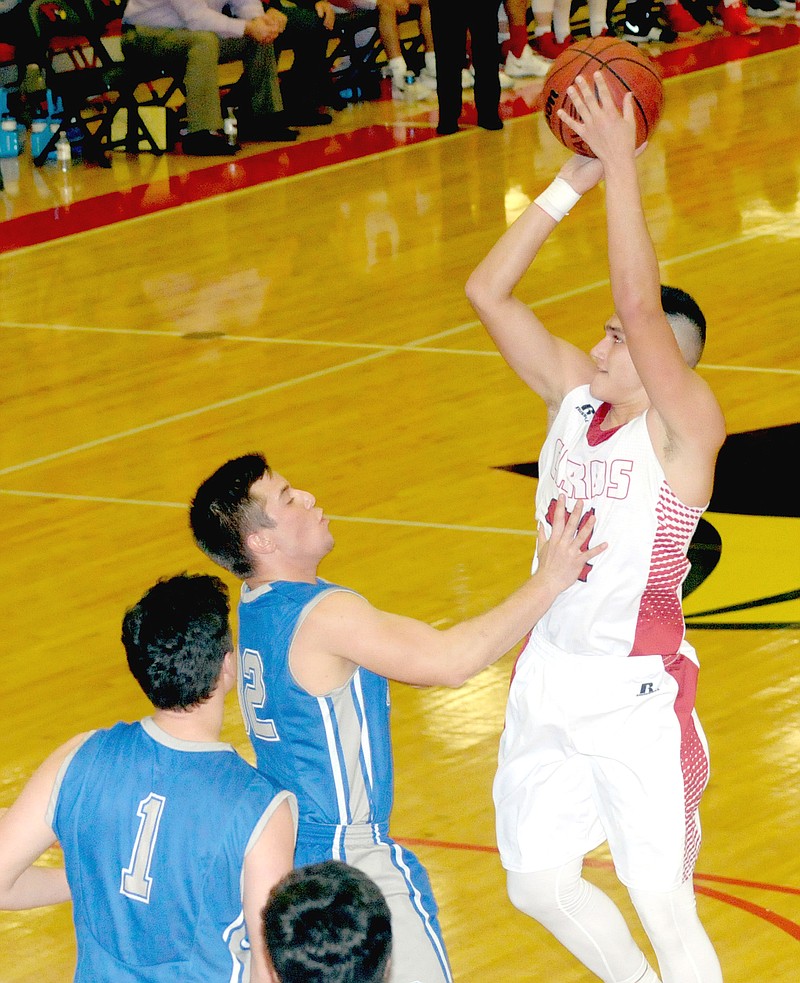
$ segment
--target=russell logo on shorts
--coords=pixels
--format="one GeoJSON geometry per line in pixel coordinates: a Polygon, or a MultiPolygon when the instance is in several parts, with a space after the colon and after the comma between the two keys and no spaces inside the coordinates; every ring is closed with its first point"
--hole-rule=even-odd
{"type": "Polygon", "coordinates": [[[637,696],[644,696],[653,694],[659,690],[655,687],[653,683],[648,682],[641,684],[640,689],[637,696]]]}

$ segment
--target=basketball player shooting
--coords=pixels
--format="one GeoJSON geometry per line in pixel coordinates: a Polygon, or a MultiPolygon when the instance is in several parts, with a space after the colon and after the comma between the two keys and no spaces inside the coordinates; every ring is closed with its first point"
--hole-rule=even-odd
{"type": "Polygon", "coordinates": [[[568,91],[580,118],[561,116],[597,157],[570,157],[553,182],[505,233],[468,279],[467,295],[507,363],[547,405],[548,431],[540,456],[536,517],[545,527],[559,493],[570,503],[583,499],[595,517],[594,535],[610,544],[537,624],[519,659],[511,686],[494,787],[498,842],[512,904],[541,923],[597,977],[611,983],[721,983],[719,960],[697,916],[692,877],[700,844],[699,801],[708,779],[707,745],[694,709],[698,667],[696,654],[686,639],[679,592],[689,568],[686,554],[693,531],[710,498],[716,457],[725,435],[723,414],[711,390],[694,369],[703,348],[706,321],[694,300],[680,289],[661,286],[656,255],[646,224],[637,175],[635,122],[630,94],[618,110],[600,72],[589,79],[579,76],[568,91]],[[614,309],[589,355],[552,334],[513,292],[558,223],[603,178],[605,183],[609,266],[614,309]],[[583,858],[605,841],[656,954],[660,976],[650,966],[613,901],[582,877],[583,858]]]}

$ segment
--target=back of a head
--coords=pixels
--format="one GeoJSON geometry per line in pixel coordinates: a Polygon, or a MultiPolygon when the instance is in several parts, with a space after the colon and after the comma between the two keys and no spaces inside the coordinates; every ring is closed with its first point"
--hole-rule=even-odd
{"type": "Polygon", "coordinates": [[[272,964],[281,983],[381,983],[385,980],[391,952],[391,916],[386,902],[378,886],[361,871],[341,862],[333,860],[294,869],[272,890],[263,914],[266,944],[272,964]]]}
{"type": "Polygon", "coordinates": [[[153,705],[162,710],[184,709],[206,701],[216,687],[225,654],[232,649],[227,588],[218,577],[182,574],[160,580],[144,594],[140,600],[126,612],[122,626],[122,639],[130,670],[153,705]]]}
{"type": "Polygon", "coordinates": [[[244,543],[248,532],[264,523],[263,517],[250,498],[250,489],[254,482],[271,472],[265,458],[261,453],[252,453],[227,461],[200,485],[190,506],[189,524],[196,543],[203,552],[219,565],[242,579],[252,575],[251,565],[244,543]]]}
{"type": "Polygon", "coordinates": [[[691,295],[677,287],[668,286],[661,284],[661,306],[674,333],[686,363],[693,367],[699,362],[706,341],[706,319],[698,304],[691,295]]]}

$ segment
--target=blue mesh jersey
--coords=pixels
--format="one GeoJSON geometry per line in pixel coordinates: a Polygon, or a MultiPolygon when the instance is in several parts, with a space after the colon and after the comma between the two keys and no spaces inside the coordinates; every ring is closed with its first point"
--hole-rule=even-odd
{"type": "Polygon", "coordinates": [[[425,870],[414,855],[394,841],[388,833],[393,796],[393,769],[391,748],[389,687],[387,679],[358,666],[347,684],[321,697],[311,695],[294,680],[289,665],[291,645],[306,616],[324,596],[346,589],[319,579],[314,584],[278,581],[251,590],[243,585],[239,611],[239,696],[245,724],[255,751],[259,770],[277,786],[291,790],[298,798],[299,821],[295,862],[298,866],[332,858],[347,861],[367,873],[383,891],[391,912],[394,943],[390,983],[453,983],[437,914],[437,906],[425,870]]]}
{"type": "Polygon", "coordinates": [[[120,723],[108,730],[95,731],[65,762],[58,775],[47,817],[61,845],[73,901],[78,954],[75,983],[245,983],[249,978],[249,948],[243,916],[241,890],[245,855],[287,793],[279,792],[227,744],[188,742],[169,736],[149,718],[135,724],[120,723]]]}
{"type": "Polygon", "coordinates": [[[323,697],[312,696],[295,681],[289,667],[289,654],[295,634],[310,610],[327,594],[345,589],[319,579],[315,584],[278,581],[251,591],[244,585],[239,610],[239,694],[245,725],[253,745],[259,770],[279,787],[289,789],[297,795],[301,826],[308,822],[325,826],[388,823],[392,805],[393,771],[391,747],[389,689],[387,680],[359,666],[347,684],[323,697]]]}

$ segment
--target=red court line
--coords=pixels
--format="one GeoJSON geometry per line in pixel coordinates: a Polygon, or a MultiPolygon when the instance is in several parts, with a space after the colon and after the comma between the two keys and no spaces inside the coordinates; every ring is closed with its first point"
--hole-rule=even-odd
{"type": "Polygon", "coordinates": [[[695,885],[696,894],[701,894],[723,902],[747,912],[773,925],[786,933],[793,938],[800,940],[800,925],[780,915],[775,912],[732,895],[700,885],[695,885]]]}
{"type": "MultiPolygon", "coordinates": [[[[0,223],[0,253],[55,240],[240,189],[350,161],[435,138],[432,122],[436,114],[426,113],[416,119],[422,126],[414,126],[415,120],[405,121],[397,125],[371,126],[220,163],[183,175],[93,197],[9,219],[0,223]]],[[[654,58],[667,78],[794,46],[800,43],[800,25],[766,25],[755,34],[742,37],[722,35],[683,47],[666,50],[654,58]]],[[[506,119],[527,115],[537,110],[538,98],[528,99],[523,88],[515,97],[502,101],[501,112],[506,119]]],[[[474,122],[473,106],[465,106],[465,122],[474,122]]]]}
{"type": "Polygon", "coordinates": [[[361,158],[434,137],[436,131],[429,126],[422,128],[405,123],[402,128],[374,126],[230,160],[181,175],[77,201],[71,204],[24,215],[0,223],[0,253],[57,239],[194,202],[231,191],[255,186],[278,179],[361,158]]]}
{"type": "MultiPolygon", "coordinates": [[[[794,938],[800,940],[800,924],[793,921],[771,910],[733,895],[696,883],[700,881],[709,881],[781,893],[800,894],[800,889],[792,887],[699,873],[694,874],[695,892],[736,907],[773,925],[794,938]]],[[[495,854],[499,852],[495,846],[480,845],[404,837],[397,837],[397,842],[409,846],[424,846],[495,854]]],[[[601,869],[613,870],[613,864],[609,861],[589,857],[585,859],[585,866],[601,869]]]]}

